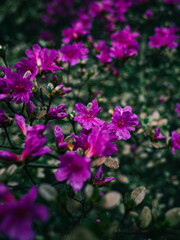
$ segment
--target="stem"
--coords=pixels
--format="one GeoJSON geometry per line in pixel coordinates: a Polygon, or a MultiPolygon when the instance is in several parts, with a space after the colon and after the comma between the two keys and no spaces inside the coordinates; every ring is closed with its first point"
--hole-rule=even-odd
{"type": "Polygon", "coordinates": [[[12,107],[9,102],[6,102],[8,107],[9,107],[9,108],[13,113],[17,113],[16,112],[12,107]]]}
{"type": "Polygon", "coordinates": [[[23,115],[24,110],[25,106],[25,103],[23,103],[22,109],[20,114],[23,115]]]}
{"type": "Polygon", "coordinates": [[[37,184],[33,178],[32,177],[26,166],[23,168],[26,173],[31,180],[34,185],[38,185],[37,184]]]}
{"type": "Polygon", "coordinates": [[[40,88],[40,94],[43,106],[44,106],[44,98],[42,92],[42,88],[40,88]]]}
{"type": "Polygon", "coordinates": [[[51,95],[50,98],[49,103],[47,109],[47,115],[48,113],[50,108],[53,98],[51,95]]]}
{"type": "Polygon", "coordinates": [[[70,83],[69,78],[71,67],[70,63],[68,62],[67,76],[67,80],[68,86],[70,83]]]}
{"type": "Polygon", "coordinates": [[[8,64],[6,58],[7,57],[2,57],[2,59],[7,69],[8,66],[8,64]]]}
{"type": "Polygon", "coordinates": [[[16,148],[12,143],[9,136],[8,132],[6,128],[4,128],[6,136],[11,147],[11,148],[15,149],[16,148]]]}
{"type": "Polygon", "coordinates": [[[26,167],[39,168],[43,168],[52,169],[56,169],[60,167],[56,166],[53,166],[45,164],[38,164],[28,163],[30,164],[26,165],[26,167]]]}
{"type": "Polygon", "coordinates": [[[74,121],[70,121],[72,125],[75,136],[76,135],[75,122],[74,121]]]}

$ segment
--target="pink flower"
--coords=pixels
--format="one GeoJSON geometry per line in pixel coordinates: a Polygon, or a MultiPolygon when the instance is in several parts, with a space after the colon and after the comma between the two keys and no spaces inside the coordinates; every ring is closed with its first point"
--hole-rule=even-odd
{"type": "Polygon", "coordinates": [[[172,131],[171,135],[172,133],[172,151],[174,155],[175,153],[175,149],[177,148],[180,152],[180,137],[178,132],[176,131],[172,131]]]}
{"type": "Polygon", "coordinates": [[[60,163],[58,166],[61,167],[56,171],[55,175],[57,180],[59,181],[63,181],[67,179],[67,184],[70,183],[72,184],[72,187],[74,191],[79,191],[83,186],[84,181],[85,181],[91,177],[90,164],[90,159],[86,157],[83,157],[74,152],[67,152],[66,154],[59,157],[60,163]]]}
{"type": "Polygon", "coordinates": [[[116,106],[112,117],[112,121],[109,125],[108,123],[108,130],[113,140],[119,140],[123,139],[126,140],[130,138],[131,136],[129,131],[135,131],[135,130],[134,126],[138,126],[138,124],[139,124],[137,115],[132,113],[132,108],[131,106],[127,106],[124,108],[119,107],[121,106],[116,106]]]}
{"type": "Polygon", "coordinates": [[[145,18],[149,20],[152,18],[153,14],[152,10],[148,9],[149,10],[146,10],[145,14],[145,18]]]}
{"type": "Polygon", "coordinates": [[[88,48],[84,47],[83,46],[82,42],[78,42],[80,43],[73,43],[72,45],[68,44],[69,45],[62,46],[61,50],[62,56],[62,62],[69,62],[71,66],[76,65],[81,60],[88,60],[87,55],[88,51],[89,52],[88,48]]]}
{"type": "Polygon", "coordinates": [[[150,37],[150,40],[148,44],[150,47],[157,48],[164,47],[166,46],[170,49],[172,49],[178,46],[178,43],[176,41],[179,37],[179,35],[176,35],[176,33],[178,30],[178,28],[173,26],[168,27],[170,28],[160,27],[161,28],[156,27],[155,30],[155,35],[150,37]]]}
{"type": "Polygon", "coordinates": [[[116,178],[112,177],[107,177],[103,179],[103,166],[101,165],[96,172],[94,176],[93,183],[94,184],[97,186],[102,186],[107,184],[116,178]]]}
{"type": "Polygon", "coordinates": [[[157,127],[153,135],[153,139],[156,140],[162,140],[166,138],[164,136],[160,134],[160,127],[157,127]]]}
{"type": "Polygon", "coordinates": [[[93,99],[91,108],[89,110],[81,103],[77,103],[75,106],[75,108],[76,112],[80,115],[76,115],[74,119],[74,120],[79,122],[81,126],[87,130],[89,130],[95,126],[99,126],[103,124],[103,121],[95,116],[101,111],[101,107],[98,108],[98,103],[94,100],[93,99]]]}
{"type": "Polygon", "coordinates": [[[52,119],[50,120],[55,119],[61,119],[67,116],[69,114],[65,113],[66,109],[65,110],[66,106],[64,105],[59,105],[54,108],[50,108],[50,110],[47,116],[47,119],[52,119]]]}
{"type": "Polygon", "coordinates": [[[177,117],[180,117],[180,103],[176,103],[176,107],[175,112],[177,112],[177,117]]]}

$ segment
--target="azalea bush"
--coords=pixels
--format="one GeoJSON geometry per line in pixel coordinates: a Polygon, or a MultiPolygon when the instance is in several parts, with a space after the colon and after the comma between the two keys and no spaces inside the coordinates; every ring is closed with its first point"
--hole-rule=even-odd
{"type": "Polygon", "coordinates": [[[71,0],[33,1],[23,8],[26,1],[15,3],[11,0],[7,0],[5,4],[0,2],[1,11],[0,74],[0,189],[0,238],[23,240],[60,239],[87,240],[99,239],[108,240],[125,239],[142,240],[147,239],[178,240],[180,235],[179,227],[180,223],[179,189],[180,129],[179,123],[180,111],[180,97],[179,93],[180,79],[179,41],[180,35],[180,0],[160,0],[156,1],[140,0],[71,0]]]}

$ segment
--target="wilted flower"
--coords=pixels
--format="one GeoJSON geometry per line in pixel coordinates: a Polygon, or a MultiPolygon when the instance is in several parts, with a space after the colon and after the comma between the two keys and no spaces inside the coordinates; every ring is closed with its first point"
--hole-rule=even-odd
{"type": "Polygon", "coordinates": [[[11,194],[7,188],[3,185],[1,183],[0,188],[0,192],[3,189],[4,192],[8,198],[2,199],[4,200],[3,202],[1,197],[0,200],[0,232],[5,235],[13,239],[22,240],[30,240],[34,238],[35,234],[32,228],[32,223],[37,220],[42,221],[48,220],[47,219],[49,214],[48,213],[47,208],[42,205],[38,204],[35,203],[35,202],[37,195],[37,191],[36,187],[32,187],[29,192],[29,193],[23,196],[22,196],[20,200],[14,200],[11,194]]]}
{"type": "Polygon", "coordinates": [[[178,132],[176,131],[172,131],[171,135],[172,133],[172,151],[174,155],[175,153],[175,149],[177,148],[180,152],[180,137],[178,132]]]}
{"type": "Polygon", "coordinates": [[[80,115],[75,116],[74,120],[79,122],[86,130],[90,130],[91,128],[95,126],[99,126],[103,124],[103,121],[95,116],[101,111],[101,107],[98,108],[98,103],[94,100],[93,99],[91,108],[89,110],[81,103],[77,103],[75,106],[75,108],[76,112],[80,115]]]}
{"type": "Polygon", "coordinates": [[[90,164],[90,159],[86,157],[83,157],[79,155],[75,152],[67,152],[66,154],[59,157],[60,163],[58,166],[61,167],[56,171],[55,175],[57,180],[59,181],[63,181],[67,179],[67,183],[71,183],[74,191],[79,191],[83,186],[84,181],[85,181],[91,177],[90,164]]]}
{"type": "Polygon", "coordinates": [[[109,125],[108,123],[108,129],[111,136],[113,140],[119,140],[123,139],[126,140],[130,138],[131,136],[129,131],[135,131],[135,130],[134,126],[138,126],[138,119],[137,115],[132,113],[132,108],[131,106],[127,106],[124,108],[119,107],[121,106],[116,106],[112,117],[112,121],[109,125]]]}

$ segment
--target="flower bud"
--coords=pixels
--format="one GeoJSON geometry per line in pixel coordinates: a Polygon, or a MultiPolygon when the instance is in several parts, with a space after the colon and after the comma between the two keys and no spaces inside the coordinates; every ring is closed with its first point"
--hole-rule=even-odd
{"type": "Polygon", "coordinates": [[[26,111],[29,116],[32,116],[33,112],[34,114],[35,108],[34,104],[30,99],[29,101],[26,105],[26,111]]]}

